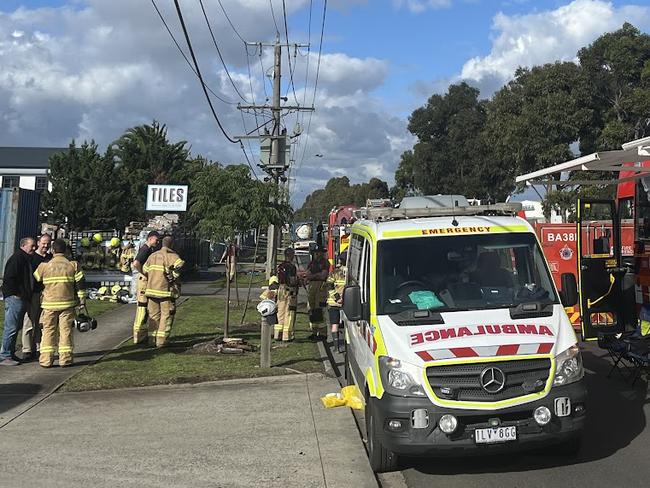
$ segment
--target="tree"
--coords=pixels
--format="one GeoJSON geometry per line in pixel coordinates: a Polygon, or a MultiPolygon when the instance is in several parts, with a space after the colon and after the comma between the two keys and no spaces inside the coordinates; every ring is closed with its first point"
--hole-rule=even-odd
{"type": "Polygon", "coordinates": [[[313,220],[317,222],[325,222],[330,211],[336,207],[346,205],[354,205],[360,207],[365,205],[368,199],[389,198],[389,191],[387,183],[377,178],[372,178],[366,183],[351,185],[348,176],[332,178],[328,181],[323,189],[316,190],[307,196],[305,201],[301,208],[295,213],[294,218],[300,220],[313,220]]]}
{"type": "Polygon", "coordinates": [[[650,54],[650,35],[642,33],[631,24],[625,23],[620,30],[602,35],[591,44],[577,52],[583,76],[591,84],[593,96],[590,105],[595,114],[596,123],[584,127],[580,139],[580,148],[583,154],[600,150],[619,149],[621,144],[635,138],[650,134],[650,54]]]}
{"type": "Polygon", "coordinates": [[[505,192],[499,185],[506,170],[500,162],[485,159],[485,146],[482,133],[485,125],[487,101],[479,100],[479,91],[465,83],[450,85],[446,94],[442,95],[436,94],[430,97],[426,105],[415,110],[409,118],[408,130],[419,139],[413,149],[403,153],[396,174],[396,186],[392,191],[397,197],[416,193],[425,194],[462,194],[474,198],[502,197],[505,192]]]}
{"type": "Polygon", "coordinates": [[[197,229],[202,236],[214,240],[231,241],[236,233],[267,226],[271,224],[281,225],[289,219],[291,208],[285,203],[269,204],[270,196],[278,194],[278,188],[251,178],[249,168],[245,165],[222,166],[217,164],[205,164],[192,180],[192,194],[189,212],[198,222],[197,229]]]}
{"type": "Polygon", "coordinates": [[[73,140],[67,152],[53,155],[50,160],[50,180],[52,191],[45,194],[43,204],[48,220],[57,223],[67,223],[70,230],[115,228],[120,227],[125,193],[120,174],[114,163],[110,152],[103,156],[99,154],[97,144],[93,141],[83,143],[79,148],[73,140]]]}
{"type": "Polygon", "coordinates": [[[142,125],[128,129],[124,134],[111,145],[116,158],[120,163],[120,169],[124,178],[128,182],[129,190],[126,199],[131,210],[129,214],[131,220],[144,220],[145,210],[146,189],[148,184],[187,184],[192,176],[192,169],[197,167],[196,163],[192,163],[186,141],[171,143],[168,138],[166,126],[155,121],[150,125],[142,125]]]}

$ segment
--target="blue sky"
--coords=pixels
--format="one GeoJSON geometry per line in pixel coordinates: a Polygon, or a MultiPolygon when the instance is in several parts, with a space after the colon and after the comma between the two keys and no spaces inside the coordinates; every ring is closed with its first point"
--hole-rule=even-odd
{"type": "MultiPolygon", "coordinates": [[[[401,154],[415,142],[406,129],[408,115],[432,94],[444,92],[449,83],[464,80],[479,88],[485,98],[509,80],[517,67],[573,59],[578,49],[628,20],[646,32],[650,29],[650,2],[646,0],[329,0],[319,86],[310,133],[298,138],[293,200],[298,206],[307,194],[334,176],[346,175],[355,183],[377,176],[391,182],[401,154]]],[[[95,139],[103,148],[129,127],[156,119],[167,124],[171,138],[188,140],[193,151],[225,164],[244,162],[241,150],[217,133],[196,79],[179,56],[148,0],[1,0],[0,11],[0,145],[37,145],[66,146],[71,139],[95,139]]],[[[225,19],[216,0],[204,0],[232,77],[248,98],[265,99],[259,56],[248,56],[225,19]],[[248,79],[247,59],[252,62],[252,93],[248,79]]],[[[217,59],[196,0],[181,1],[207,82],[224,98],[235,102],[237,98],[217,59]]],[[[275,34],[268,0],[222,0],[240,34],[250,40],[272,41],[275,34]]],[[[306,42],[310,0],[286,0],[291,42],[306,42]]],[[[236,135],[255,126],[253,114],[244,114],[244,122],[234,106],[215,101],[217,110],[229,134],[236,135]]],[[[313,0],[310,70],[306,91],[312,93],[323,0],[313,0]]],[[[171,0],[156,0],[177,38],[183,41],[171,0]]],[[[295,80],[299,100],[302,92],[307,57],[298,55],[295,80]]],[[[282,30],[282,0],[273,0],[278,22],[282,30]]],[[[271,66],[271,51],[266,49],[261,60],[265,68],[271,66]]],[[[253,143],[245,149],[254,162],[259,152],[253,143]]],[[[286,120],[290,131],[296,120],[293,116],[286,120]]]]}

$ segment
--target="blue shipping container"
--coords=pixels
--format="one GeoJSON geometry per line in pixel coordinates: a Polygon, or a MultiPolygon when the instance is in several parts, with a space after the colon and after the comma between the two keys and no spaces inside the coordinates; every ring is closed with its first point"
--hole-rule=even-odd
{"type": "Polygon", "coordinates": [[[24,237],[36,237],[39,232],[40,193],[35,191],[16,188],[0,189],[0,262],[2,266],[1,270],[4,271],[4,266],[9,257],[19,248],[20,239],[24,237]]]}

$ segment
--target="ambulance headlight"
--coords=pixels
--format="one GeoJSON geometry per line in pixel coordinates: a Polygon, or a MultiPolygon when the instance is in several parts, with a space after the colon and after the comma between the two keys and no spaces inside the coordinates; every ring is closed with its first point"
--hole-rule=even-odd
{"type": "Polygon", "coordinates": [[[387,356],[383,356],[379,358],[380,371],[385,389],[390,394],[402,396],[415,396],[420,397],[424,396],[424,391],[418,379],[423,375],[422,369],[414,365],[387,356]]]}
{"type": "Polygon", "coordinates": [[[557,386],[566,385],[577,381],[583,378],[584,374],[584,370],[580,351],[577,345],[574,345],[556,356],[556,372],[553,386],[557,386]]]}

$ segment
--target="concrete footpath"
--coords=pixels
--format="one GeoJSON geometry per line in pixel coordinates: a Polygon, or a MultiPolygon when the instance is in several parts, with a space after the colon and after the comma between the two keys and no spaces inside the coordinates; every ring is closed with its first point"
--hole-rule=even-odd
{"type": "Polygon", "coordinates": [[[324,409],[319,397],[340,388],[336,380],[319,374],[312,374],[207,383],[193,386],[161,387],[78,393],[56,393],[0,430],[0,448],[3,453],[3,486],[42,485],[67,488],[80,486],[107,487],[250,487],[254,486],[291,488],[342,487],[368,488],[377,486],[349,408],[324,409]]]}
{"type": "Polygon", "coordinates": [[[62,383],[75,374],[84,366],[92,363],[117,346],[132,333],[132,326],[135,313],[135,305],[124,305],[98,316],[98,329],[85,333],[75,332],[74,337],[75,345],[74,366],[66,368],[55,367],[48,369],[41,368],[37,361],[22,364],[15,367],[1,367],[0,372],[0,428],[37,404],[59,387],[62,383]]]}

